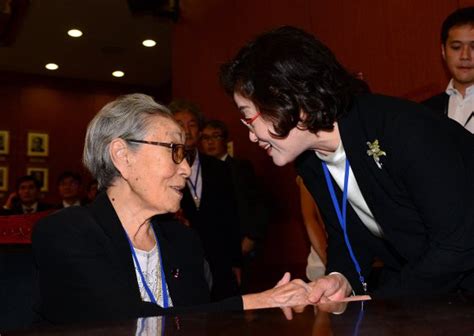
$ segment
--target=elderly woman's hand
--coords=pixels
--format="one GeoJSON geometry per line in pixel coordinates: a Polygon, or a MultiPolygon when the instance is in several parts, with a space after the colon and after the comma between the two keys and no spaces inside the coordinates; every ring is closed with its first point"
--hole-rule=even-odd
{"type": "Polygon", "coordinates": [[[299,279],[297,279],[290,281],[291,277],[287,271],[274,288],[268,290],[260,293],[244,295],[243,298],[243,302],[244,310],[277,307],[289,307],[300,306],[309,304],[308,297],[311,291],[311,286],[299,279]]]}

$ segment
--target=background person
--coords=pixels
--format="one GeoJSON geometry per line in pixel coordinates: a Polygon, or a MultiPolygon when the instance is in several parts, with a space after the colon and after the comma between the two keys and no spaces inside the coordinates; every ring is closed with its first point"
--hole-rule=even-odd
{"type": "Polygon", "coordinates": [[[213,157],[198,152],[198,146],[204,119],[200,109],[193,103],[182,100],[175,100],[169,106],[174,118],[185,131],[187,148],[194,152],[194,159],[191,168],[191,174],[187,180],[181,203],[181,218],[197,231],[202,242],[206,259],[209,263],[210,271],[212,275],[210,282],[212,286],[211,295],[214,301],[240,293],[242,258],[240,246],[240,234],[237,207],[231,176],[225,164],[213,157]]]}
{"type": "Polygon", "coordinates": [[[58,208],[64,208],[72,206],[77,206],[84,205],[81,199],[81,177],[78,173],[69,171],[65,171],[59,176],[58,181],[58,193],[61,199],[61,202],[58,206],[58,208]]]}
{"type": "Polygon", "coordinates": [[[40,201],[40,190],[41,186],[39,181],[30,175],[24,175],[17,180],[16,191],[10,194],[3,208],[4,210],[2,214],[5,215],[28,214],[49,210],[53,207],[46,203],[40,201]]]}
{"type": "Polygon", "coordinates": [[[268,211],[253,168],[251,162],[247,160],[237,159],[229,155],[227,151],[227,143],[229,139],[229,133],[226,125],[221,120],[211,120],[204,123],[200,139],[200,147],[203,153],[225,162],[231,174],[236,198],[240,225],[241,239],[241,248],[243,257],[248,256],[256,252],[257,245],[261,245],[265,236],[265,232],[268,222],[268,211]]]}
{"type": "Polygon", "coordinates": [[[427,106],[440,114],[449,117],[457,122],[470,132],[474,133],[474,50],[474,7],[467,7],[458,9],[452,13],[444,20],[441,30],[441,53],[447,69],[452,77],[445,91],[434,96],[423,102],[427,106]]]}
{"type": "Polygon", "coordinates": [[[210,120],[205,123],[202,129],[200,139],[200,145],[201,151],[205,154],[216,158],[224,162],[228,169],[232,178],[234,192],[239,221],[240,229],[241,252],[243,257],[242,267],[241,286],[242,292],[247,293],[252,282],[252,273],[258,272],[257,265],[253,262],[259,252],[262,248],[268,222],[268,209],[251,163],[247,160],[237,159],[231,156],[227,152],[227,143],[229,139],[229,133],[225,124],[219,120],[210,120]]]}

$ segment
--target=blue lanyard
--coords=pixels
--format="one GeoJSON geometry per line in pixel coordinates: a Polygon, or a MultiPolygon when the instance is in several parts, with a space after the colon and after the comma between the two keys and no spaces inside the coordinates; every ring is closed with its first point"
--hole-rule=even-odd
{"type": "Polygon", "coordinates": [[[197,210],[199,210],[200,206],[200,198],[198,194],[198,183],[199,175],[201,167],[200,161],[199,160],[197,170],[194,182],[194,184],[190,177],[188,180],[192,188],[192,194],[197,210]]]}
{"type": "MultiPolygon", "coordinates": [[[[150,288],[147,283],[143,273],[137,257],[132,243],[127,233],[127,238],[131,249],[132,255],[136,265],[144,287],[152,303],[158,304],[156,299],[150,288]]],[[[169,308],[169,301],[168,294],[166,288],[166,280],[164,271],[163,266],[162,257],[159,244],[155,231],[152,227],[156,242],[158,251],[161,271],[162,294],[163,296],[163,308],[169,308]]]]}
{"type": "Polygon", "coordinates": [[[344,239],[349,252],[351,258],[357,272],[359,276],[359,278],[365,293],[367,290],[367,284],[362,274],[361,273],[361,269],[353,252],[349,239],[347,232],[346,225],[346,221],[348,185],[350,166],[348,159],[346,160],[343,191],[342,208],[342,213],[338,202],[335,193],[334,188],[329,171],[325,162],[322,162],[325,178],[337,216],[344,235],[344,239]]]}

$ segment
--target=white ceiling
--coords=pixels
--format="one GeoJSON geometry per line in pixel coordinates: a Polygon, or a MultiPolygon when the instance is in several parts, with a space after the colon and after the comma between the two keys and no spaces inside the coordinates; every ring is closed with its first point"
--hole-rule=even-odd
{"type": "Polygon", "coordinates": [[[129,9],[127,0],[30,0],[27,12],[11,46],[0,46],[0,71],[5,71],[79,79],[93,80],[150,86],[160,86],[170,82],[171,74],[171,20],[151,15],[133,15],[129,9]],[[72,38],[67,35],[67,31],[73,27],[82,30],[84,34],[81,38],[72,38]],[[156,40],[158,45],[150,49],[143,47],[141,41],[149,38],[156,40]],[[45,70],[44,65],[50,62],[59,64],[59,69],[55,71],[45,70]],[[115,78],[110,74],[115,70],[125,71],[125,77],[115,78]]]}

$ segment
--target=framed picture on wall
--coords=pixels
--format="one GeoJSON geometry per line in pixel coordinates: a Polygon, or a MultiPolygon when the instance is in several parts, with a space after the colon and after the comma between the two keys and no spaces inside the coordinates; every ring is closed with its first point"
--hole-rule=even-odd
{"type": "Polygon", "coordinates": [[[8,167],[0,166],[0,191],[8,191],[8,167]]]}
{"type": "Polygon", "coordinates": [[[9,154],[9,143],[10,142],[9,135],[9,131],[5,130],[0,130],[0,155],[5,155],[9,154]]]}
{"type": "Polygon", "coordinates": [[[47,133],[28,132],[27,141],[27,156],[39,156],[44,157],[49,155],[49,137],[47,133]]]}
{"type": "Polygon", "coordinates": [[[31,175],[37,179],[40,183],[41,188],[40,189],[41,192],[46,192],[49,190],[48,187],[48,175],[49,173],[48,168],[42,168],[31,167],[27,168],[27,175],[31,175]]]}

